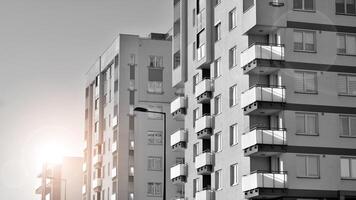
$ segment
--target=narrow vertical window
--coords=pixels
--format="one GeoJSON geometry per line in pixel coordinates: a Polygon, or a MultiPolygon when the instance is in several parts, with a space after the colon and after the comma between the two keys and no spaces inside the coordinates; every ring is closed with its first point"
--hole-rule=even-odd
{"type": "Polygon", "coordinates": [[[220,76],[221,76],[221,58],[219,58],[215,60],[214,65],[214,78],[216,78],[220,76]]]}
{"type": "Polygon", "coordinates": [[[237,104],[238,93],[237,92],[237,85],[235,85],[229,88],[229,103],[230,107],[231,107],[237,104]]]}
{"type": "Polygon", "coordinates": [[[235,8],[229,12],[229,30],[230,30],[234,29],[237,25],[237,17],[236,8],[235,8]]]}
{"type": "Polygon", "coordinates": [[[221,22],[220,22],[216,24],[214,28],[215,29],[214,33],[215,31],[215,42],[219,41],[220,39],[221,41],[221,22]]]}

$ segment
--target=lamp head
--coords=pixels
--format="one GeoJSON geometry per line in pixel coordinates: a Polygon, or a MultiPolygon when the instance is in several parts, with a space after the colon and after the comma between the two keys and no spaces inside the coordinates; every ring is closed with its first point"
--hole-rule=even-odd
{"type": "Polygon", "coordinates": [[[134,111],[143,112],[147,112],[148,110],[148,109],[141,107],[136,107],[135,106],[134,111]]]}

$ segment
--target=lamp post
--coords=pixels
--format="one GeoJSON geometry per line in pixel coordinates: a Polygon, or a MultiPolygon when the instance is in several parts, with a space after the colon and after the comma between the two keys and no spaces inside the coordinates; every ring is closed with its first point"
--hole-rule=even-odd
{"type": "Polygon", "coordinates": [[[68,196],[66,194],[67,180],[62,178],[49,177],[45,177],[47,178],[45,179],[56,180],[64,181],[64,200],[66,200],[66,196],[68,196]]]}
{"type": "Polygon", "coordinates": [[[141,112],[150,113],[154,113],[163,115],[164,130],[163,131],[163,161],[164,159],[163,166],[163,200],[166,200],[166,113],[164,112],[155,111],[151,111],[145,108],[141,107],[136,107],[135,106],[134,111],[141,112]]]}

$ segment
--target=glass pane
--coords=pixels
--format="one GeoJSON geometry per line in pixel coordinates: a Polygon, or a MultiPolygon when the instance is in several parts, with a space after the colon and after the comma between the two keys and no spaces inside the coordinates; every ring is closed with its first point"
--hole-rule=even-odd
{"type": "Polygon", "coordinates": [[[346,52],[345,39],[345,35],[337,35],[337,53],[341,54],[345,54],[346,52]]]}
{"type": "Polygon", "coordinates": [[[310,92],[315,92],[316,90],[316,74],[314,73],[304,73],[305,85],[305,91],[310,92]]]}
{"type": "Polygon", "coordinates": [[[316,115],[308,115],[307,118],[307,123],[308,127],[307,134],[313,135],[317,133],[317,122],[316,118],[317,119],[316,115]]]}
{"type": "Polygon", "coordinates": [[[347,8],[347,13],[350,14],[355,14],[355,0],[347,0],[346,3],[347,1],[346,10],[347,8]]]}
{"type": "Polygon", "coordinates": [[[303,36],[302,32],[294,32],[294,49],[297,50],[303,50],[303,36]]]}
{"type": "Polygon", "coordinates": [[[356,178],[356,159],[351,159],[351,176],[352,178],[356,178]]]}
{"type": "Polygon", "coordinates": [[[346,37],[346,50],[347,54],[354,55],[356,55],[356,36],[352,36],[348,35],[346,37]]]}
{"type": "Polygon", "coordinates": [[[356,95],[356,76],[348,76],[348,86],[349,94],[354,95],[356,95]]]}
{"type": "Polygon", "coordinates": [[[340,135],[344,136],[348,136],[349,134],[349,130],[348,117],[345,117],[341,116],[340,119],[340,135]]]}
{"type": "Polygon", "coordinates": [[[344,1],[346,0],[336,0],[336,13],[345,13],[345,6],[344,1]]]}
{"type": "Polygon", "coordinates": [[[304,90],[303,75],[303,73],[296,72],[295,75],[295,83],[296,91],[303,92],[304,90]]]}
{"type": "Polygon", "coordinates": [[[309,156],[308,159],[308,176],[319,176],[319,157],[309,156]]]}
{"type": "Polygon", "coordinates": [[[338,86],[339,94],[347,94],[347,83],[346,85],[347,80],[347,76],[339,75],[338,78],[338,86]]]}
{"type": "Polygon", "coordinates": [[[296,119],[296,133],[305,133],[305,122],[304,118],[305,119],[303,114],[297,114],[296,119]]]}
{"type": "Polygon", "coordinates": [[[306,161],[305,156],[296,156],[296,161],[297,175],[298,177],[302,177],[306,176],[306,161]]]}
{"type": "Polygon", "coordinates": [[[293,8],[296,9],[302,9],[302,0],[294,0],[293,3],[293,8]]]}
{"type": "Polygon", "coordinates": [[[356,136],[356,117],[350,117],[350,133],[351,131],[350,135],[352,136],[356,136]]]}
{"type": "Polygon", "coordinates": [[[305,50],[312,51],[316,50],[315,49],[314,40],[314,33],[310,32],[305,32],[304,34],[305,50]]]}
{"type": "Polygon", "coordinates": [[[304,0],[304,9],[307,10],[314,10],[314,0],[304,0]]]}
{"type": "Polygon", "coordinates": [[[341,158],[340,163],[341,173],[341,177],[350,177],[350,170],[349,159],[347,159],[341,158]]]}

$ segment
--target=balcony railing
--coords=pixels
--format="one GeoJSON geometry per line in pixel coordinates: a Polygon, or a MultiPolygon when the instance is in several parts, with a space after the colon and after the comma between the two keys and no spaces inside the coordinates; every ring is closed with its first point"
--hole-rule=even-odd
{"type": "Polygon", "coordinates": [[[174,149],[180,146],[180,147],[185,148],[186,146],[187,136],[187,132],[184,130],[178,130],[178,131],[172,134],[170,138],[170,142],[172,149],[174,149]]]}
{"type": "Polygon", "coordinates": [[[244,67],[257,59],[268,60],[284,61],[285,60],[285,56],[284,54],[285,50],[284,45],[280,44],[270,44],[258,43],[254,43],[247,49],[242,52],[240,56],[241,57],[240,61],[241,67],[244,67]]]}
{"type": "Polygon", "coordinates": [[[196,192],[196,195],[195,200],[212,200],[216,199],[214,198],[215,194],[214,196],[214,191],[209,188],[204,188],[203,190],[199,191],[196,192]]]}
{"type": "Polygon", "coordinates": [[[117,126],[118,122],[118,117],[116,116],[115,115],[112,119],[112,127],[113,127],[117,126]]]}
{"type": "Polygon", "coordinates": [[[85,172],[87,171],[87,164],[85,163],[83,163],[82,167],[82,171],[85,172]]]}
{"type": "Polygon", "coordinates": [[[112,168],[111,172],[111,176],[112,178],[116,178],[117,174],[117,168],[115,167],[113,168],[112,168]]]}
{"type": "Polygon", "coordinates": [[[175,166],[170,169],[170,177],[173,182],[178,181],[185,182],[187,174],[187,166],[184,164],[179,164],[175,166]]]}
{"type": "Polygon", "coordinates": [[[211,129],[212,127],[212,117],[210,115],[206,115],[201,117],[195,121],[195,133],[199,134],[204,131],[208,129],[211,129]]]}
{"type": "Polygon", "coordinates": [[[242,93],[241,98],[241,107],[244,108],[249,105],[253,103],[258,101],[271,102],[286,102],[285,95],[285,87],[283,86],[262,85],[261,85],[255,85],[246,91],[242,93]]]}
{"type": "Polygon", "coordinates": [[[94,156],[93,159],[93,164],[96,166],[101,164],[102,160],[102,155],[98,154],[94,156]]]}
{"type": "Polygon", "coordinates": [[[285,145],[287,144],[286,133],[286,129],[280,129],[260,128],[255,128],[250,131],[242,135],[242,149],[244,149],[248,148],[257,144],[261,144],[280,145],[285,145]]]}
{"type": "MultiPolygon", "coordinates": [[[[210,79],[203,79],[203,80],[196,84],[195,89],[195,96],[197,99],[203,95],[209,93],[213,92],[212,91],[212,83],[210,79]]],[[[211,95],[208,96],[211,98],[211,95]]]]}
{"type": "Polygon", "coordinates": [[[247,191],[253,190],[259,188],[273,188],[280,189],[287,188],[287,173],[285,172],[275,172],[259,171],[255,171],[248,175],[243,176],[242,179],[242,191],[246,192],[247,191]]]}
{"type": "Polygon", "coordinates": [[[97,178],[93,180],[92,186],[94,190],[100,190],[100,189],[102,185],[102,179],[101,178],[97,178]]]}
{"type": "Polygon", "coordinates": [[[86,192],[86,185],[82,185],[82,194],[85,194],[86,192]]]}
{"type": "Polygon", "coordinates": [[[201,168],[205,166],[212,166],[213,164],[213,154],[210,152],[206,152],[204,153],[199,154],[201,155],[196,156],[195,161],[195,168],[197,169],[201,168]]]}
{"type": "Polygon", "coordinates": [[[117,142],[116,141],[112,143],[112,150],[111,148],[113,154],[114,153],[117,151],[117,142]]]}
{"type": "Polygon", "coordinates": [[[186,112],[186,101],[185,97],[179,96],[181,97],[176,98],[175,100],[171,102],[170,108],[171,110],[171,115],[172,113],[173,117],[175,117],[179,115],[184,115],[186,112]]]}

